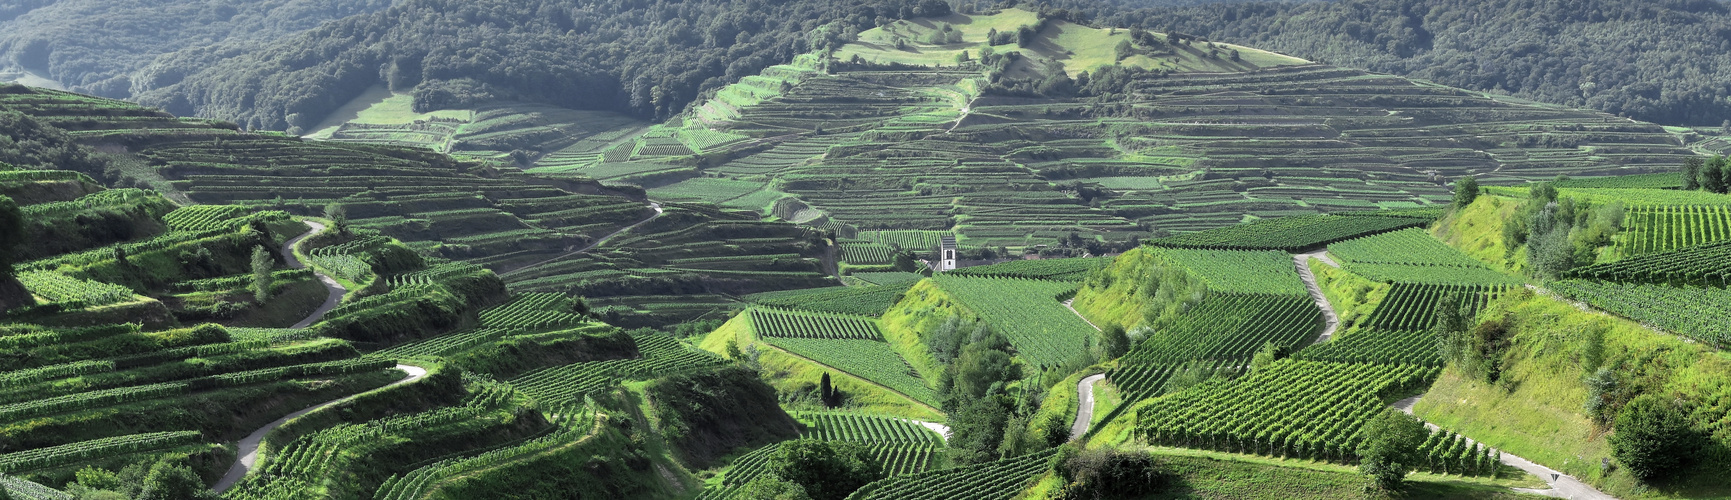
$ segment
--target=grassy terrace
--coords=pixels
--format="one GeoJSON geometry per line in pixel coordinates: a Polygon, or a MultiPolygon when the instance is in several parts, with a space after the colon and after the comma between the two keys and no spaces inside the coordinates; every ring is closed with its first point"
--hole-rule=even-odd
{"type": "MultiPolygon", "coordinates": [[[[1086,239],[1112,241],[1208,229],[1251,219],[1355,210],[1420,208],[1447,201],[1449,180],[1466,174],[1490,184],[1516,184],[1566,173],[1578,177],[1648,172],[1673,166],[1690,153],[1678,137],[1658,125],[1294,59],[1251,49],[1198,41],[1141,48],[1118,64],[1155,70],[1133,76],[1126,93],[1095,104],[1096,99],[982,95],[983,71],[978,65],[958,65],[954,56],[965,50],[977,59],[989,31],[1008,32],[1042,23],[1030,12],[1012,9],[995,13],[900,21],[865,32],[826,63],[810,54],[729,86],[687,115],[604,149],[550,155],[536,171],[576,172],[612,183],[636,183],[669,200],[706,201],[816,225],[869,230],[954,231],[964,246],[1015,248],[1053,243],[1074,233],[1086,239]],[[836,69],[853,59],[915,66],[856,70],[836,69]]],[[[1012,42],[992,49],[1024,55],[1002,73],[1005,78],[1043,78],[1042,72],[1060,64],[1072,77],[1115,61],[1114,48],[1129,30],[1095,29],[1052,19],[1025,49],[1012,42]]]]}

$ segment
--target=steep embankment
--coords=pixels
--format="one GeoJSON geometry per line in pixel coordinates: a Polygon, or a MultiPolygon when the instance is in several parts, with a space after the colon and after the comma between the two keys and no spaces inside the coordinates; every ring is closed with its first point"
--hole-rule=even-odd
{"type": "Polygon", "coordinates": [[[755,351],[762,378],[780,393],[799,395],[816,395],[823,375],[827,373],[835,390],[845,395],[848,402],[866,411],[881,413],[922,420],[942,420],[941,413],[936,409],[918,402],[889,388],[843,371],[791,353],[764,342],[759,342],[752,329],[749,312],[739,314],[703,338],[699,348],[719,354],[729,355],[729,342],[742,355],[755,351]]]}
{"type": "Polygon", "coordinates": [[[1507,341],[1507,349],[1490,357],[1500,371],[1494,381],[1451,365],[1413,410],[1428,421],[1585,480],[1617,496],[1629,496],[1642,487],[1623,467],[1601,468],[1602,459],[1614,459],[1607,441],[1607,424],[1596,423],[1587,412],[1595,391],[1585,380],[1603,368],[1617,381],[1612,389],[1598,394],[1608,410],[1646,392],[1699,403],[1690,419],[1702,429],[1716,429],[1706,452],[1679,487],[1686,491],[1723,495],[1731,492],[1717,475],[1728,467],[1724,450],[1731,445],[1731,431],[1721,424],[1731,417],[1731,409],[1716,403],[1731,399],[1731,355],[1601,313],[1583,311],[1563,301],[1519,289],[1491,306],[1480,318],[1489,320],[1478,328],[1498,328],[1507,341]]]}
{"type": "Polygon", "coordinates": [[[886,338],[895,350],[919,372],[922,378],[932,381],[938,380],[943,370],[943,365],[931,353],[929,342],[932,336],[942,330],[960,332],[964,335],[974,330],[982,321],[978,314],[963,306],[932,279],[925,279],[913,286],[889,309],[881,316],[881,322],[886,338]]]}
{"type": "Polygon", "coordinates": [[[1525,266],[1526,257],[1519,244],[1511,248],[1504,235],[1504,227],[1515,215],[1519,206],[1519,200],[1483,194],[1467,207],[1450,213],[1431,227],[1431,234],[1466,254],[1484,262],[1501,271],[1518,274],[1525,266]]]}
{"type": "Polygon", "coordinates": [[[795,438],[800,435],[801,425],[779,407],[775,390],[759,380],[754,372],[736,368],[725,368],[720,370],[661,378],[649,383],[643,390],[652,412],[650,416],[658,434],[676,450],[678,458],[691,469],[709,468],[719,458],[742,448],[753,448],[769,443],[795,438]]]}
{"type": "Polygon", "coordinates": [[[1150,286],[1158,270],[1155,260],[1141,247],[1123,253],[1104,269],[1091,273],[1070,306],[1091,323],[1103,327],[1115,324],[1127,330],[1144,321],[1146,306],[1151,303],[1155,289],[1150,286]]]}
{"type": "MultiPolygon", "coordinates": [[[[1475,344],[1477,367],[1450,366],[1413,409],[1415,414],[1430,422],[1579,478],[1617,497],[1641,496],[1648,487],[1673,496],[1723,496],[1731,493],[1720,474],[1731,465],[1731,429],[1724,425],[1731,417],[1731,365],[1731,354],[1623,319],[1525,289],[1517,289],[1492,303],[1480,316],[1471,336],[1484,340],[1475,344]],[[1692,469],[1681,472],[1677,481],[1643,485],[1615,460],[1607,438],[1619,409],[1643,393],[1690,404],[1689,422],[1703,433],[1704,447],[1692,469]]],[[[1431,230],[1440,238],[1468,254],[1505,269],[1520,267],[1519,259],[1508,259],[1500,228],[1516,205],[1510,200],[1487,196],[1440,222],[1431,230]]]]}

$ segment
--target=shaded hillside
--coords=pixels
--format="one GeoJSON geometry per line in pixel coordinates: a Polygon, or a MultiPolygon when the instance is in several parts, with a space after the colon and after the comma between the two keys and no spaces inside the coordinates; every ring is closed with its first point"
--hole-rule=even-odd
{"type": "Polygon", "coordinates": [[[150,88],[174,83],[187,74],[188,64],[202,66],[270,40],[297,33],[327,21],[383,9],[392,3],[388,0],[339,1],[335,0],[237,1],[215,2],[186,0],[127,2],[100,0],[31,0],[0,4],[0,66],[17,65],[57,81],[69,89],[109,97],[130,97],[136,88],[150,88]],[[180,65],[152,66],[153,61],[166,54],[180,65]]]}
{"type": "Polygon", "coordinates": [[[1191,33],[1345,66],[1398,74],[1476,90],[1495,90],[1552,103],[1591,108],[1659,123],[1716,126],[1731,115],[1731,86],[1722,76],[1731,66],[1731,13],[1722,2],[1706,0],[1625,1],[1611,0],[1539,0],[1516,2],[1487,2],[1471,0],[1349,0],[1336,2],[1220,4],[1178,8],[1132,9],[1101,15],[1101,22],[1191,33]]]}

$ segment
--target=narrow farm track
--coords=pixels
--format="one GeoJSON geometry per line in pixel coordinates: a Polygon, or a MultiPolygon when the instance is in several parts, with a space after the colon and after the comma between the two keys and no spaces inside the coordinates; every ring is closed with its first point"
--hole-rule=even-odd
{"type": "MultiPolygon", "coordinates": [[[[359,396],[355,394],[306,408],[283,417],[255,431],[240,441],[237,452],[239,459],[213,487],[214,491],[221,493],[229,489],[252,470],[259,458],[259,446],[266,435],[288,421],[314,411],[345,402],[359,396]]],[[[408,377],[376,390],[384,389],[412,383],[424,377],[428,373],[424,368],[410,365],[399,364],[394,367],[408,373],[408,377]]]]}
{"type": "MultiPolygon", "coordinates": [[[[327,290],[327,300],[305,318],[291,327],[295,329],[305,328],[319,320],[327,313],[339,305],[347,290],[334,279],[322,273],[314,273],[327,290]]],[[[281,248],[281,253],[290,267],[296,269],[307,268],[306,264],[299,261],[294,252],[295,247],[307,238],[324,230],[325,226],[319,222],[304,221],[310,227],[309,231],[290,240],[281,248]]]]}
{"type": "MultiPolygon", "coordinates": [[[[1523,488],[1511,488],[1517,492],[1542,495],[1573,500],[1616,500],[1614,497],[1598,490],[1573,477],[1523,458],[1504,452],[1500,456],[1500,463],[1515,467],[1540,478],[1550,485],[1550,489],[1542,490],[1523,488]]],[[[1419,395],[1397,401],[1390,406],[1410,415],[1414,406],[1423,396],[1419,395]]],[[[1441,429],[1436,425],[1426,422],[1425,427],[1433,431],[1441,429]]],[[[1477,443],[1470,438],[1466,438],[1469,444],[1477,443]]]]}
{"type": "Polygon", "coordinates": [[[1094,324],[1073,307],[1074,298],[1072,298],[1061,302],[1065,307],[1070,310],[1085,322],[1098,331],[1103,331],[1099,326],[1094,324]]]}
{"type": "Polygon", "coordinates": [[[586,252],[603,244],[608,241],[633,229],[648,223],[663,215],[663,210],[661,204],[650,201],[649,206],[655,213],[643,220],[615,231],[582,248],[563,254],[553,258],[519,267],[508,272],[500,273],[500,277],[507,277],[543,265],[555,262],[568,257],[586,252]]]}
{"type": "MultiPolygon", "coordinates": [[[[356,394],[308,407],[280,418],[254,431],[239,442],[237,451],[238,459],[213,487],[214,491],[220,493],[229,489],[250,472],[259,459],[259,446],[266,435],[290,420],[314,411],[344,402],[354,398],[356,394]]],[[[305,328],[320,319],[340,302],[346,290],[332,278],[315,270],[315,274],[331,293],[327,301],[306,318],[296,324],[293,328],[305,328]]],[[[323,230],[325,226],[319,223],[308,221],[310,231],[292,239],[283,246],[282,254],[293,269],[308,267],[296,257],[293,250],[303,240],[323,230]]],[[[398,364],[395,368],[408,373],[408,377],[388,385],[384,388],[394,387],[414,382],[424,377],[428,373],[424,368],[410,365],[398,364]]]]}
{"type": "Polygon", "coordinates": [[[1105,373],[1088,376],[1078,381],[1078,410],[1070,434],[1071,439],[1075,439],[1086,434],[1093,417],[1095,404],[1093,396],[1094,385],[1105,378],[1105,373]]]}
{"type": "Polygon", "coordinates": [[[1339,318],[1317,282],[1315,276],[1308,267],[1308,260],[1313,257],[1333,265],[1328,258],[1325,249],[1307,253],[1294,254],[1293,258],[1296,269],[1313,301],[1322,312],[1325,320],[1325,328],[1315,343],[1327,342],[1337,330],[1339,326],[1339,318]]]}

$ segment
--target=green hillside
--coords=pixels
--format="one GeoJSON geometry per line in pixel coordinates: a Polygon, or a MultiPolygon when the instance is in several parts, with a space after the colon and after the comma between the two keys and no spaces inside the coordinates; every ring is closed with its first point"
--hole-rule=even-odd
{"type": "MultiPolygon", "coordinates": [[[[332,22],[254,52],[212,34],[209,65],[136,85],[148,103],[203,116],[246,116],[243,124],[62,90],[0,84],[0,499],[825,499],[1367,498],[1722,498],[1731,461],[1731,164],[1706,132],[1322,63],[1183,34],[1183,17],[1156,31],[1127,11],[920,1],[592,3],[475,1],[457,7],[419,0],[332,22]],[[259,92],[246,104],[220,97],[260,85],[295,86],[306,100],[259,92]]],[[[1333,7],[1227,6],[1233,16],[1333,7]]],[[[157,70],[185,69],[197,52],[165,52],[157,70]]],[[[0,26],[22,18],[31,6],[0,6],[0,26]]]]}

